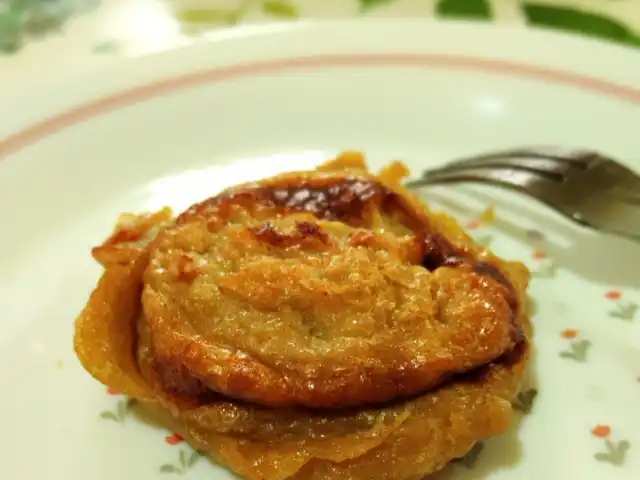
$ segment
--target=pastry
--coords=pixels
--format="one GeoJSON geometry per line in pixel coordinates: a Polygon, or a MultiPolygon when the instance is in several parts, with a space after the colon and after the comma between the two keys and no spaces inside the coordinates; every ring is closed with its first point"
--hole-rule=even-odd
{"type": "Polygon", "coordinates": [[[419,479],[464,454],[480,439],[501,433],[511,422],[511,399],[518,393],[529,356],[531,334],[525,292],[530,275],[521,263],[503,261],[475,243],[451,218],[431,211],[400,183],[408,172],[401,163],[391,163],[376,176],[368,171],[363,155],[349,151],[313,171],[288,173],[231,188],[195,205],[176,217],[167,209],[148,215],[124,215],[111,236],[92,253],[106,269],[76,323],[75,348],[82,365],[99,381],[137,400],[151,417],[180,434],[195,447],[249,480],[419,479]]]}

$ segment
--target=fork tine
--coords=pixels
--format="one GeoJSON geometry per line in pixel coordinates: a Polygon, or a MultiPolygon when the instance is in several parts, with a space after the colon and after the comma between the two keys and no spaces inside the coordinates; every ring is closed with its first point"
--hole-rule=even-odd
{"type": "Polygon", "coordinates": [[[589,228],[594,226],[584,218],[577,217],[573,211],[565,206],[562,200],[561,183],[549,180],[535,172],[527,170],[515,170],[510,167],[503,168],[460,168],[453,170],[437,170],[424,172],[423,177],[405,183],[406,187],[415,189],[433,185],[455,183],[469,183],[484,184],[504,188],[526,194],[543,203],[562,215],[589,228]]]}
{"type": "Polygon", "coordinates": [[[451,162],[451,164],[461,163],[476,159],[480,160],[485,159],[502,159],[514,157],[545,160],[554,160],[561,163],[566,163],[578,167],[587,167],[595,160],[603,157],[596,152],[582,149],[538,146],[536,147],[524,147],[493,151],[488,153],[464,158],[457,161],[451,162]]]}
{"type": "Polygon", "coordinates": [[[517,149],[484,155],[455,162],[436,169],[424,171],[421,178],[406,183],[408,188],[420,188],[430,185],[454,183],[470,183],[487,184],[518,191],[546,204],[554,210],[575,222],[599,231],[616,234],[640,242],[640,176],[629,168],[609,157],[588,151],[571,151],[572,155],[563,157],[561,161],[542,155],[542,149],[535,149],[536,158],[513,158],[518,153],[533,153],[528,149],[517,149]]]}
{"type": "MultiPolygon", "coordinates": [[[[550,180],[533,171],[527,170],[514,170],[511,166],[502,168],[470,168],[442,169],[424,172],[423,177],[416,180],[410,181],[405,184],[408,188],[419,188],[431,185],[453,183],[470,183],[487,184],[518,191],[529,195],[551,206],[557,211],[561,211],[559,205],[563,204],[558,201],[562,196],[561,184],[550,180]]],[[[560,212],[566,214],[569,212],[560,212]]]]}
{"type": "Polygon", "coordinates": [[[502,168],[481,168],[463,165],[465,166],[452,167],[448,166],[436,169],[424,171],[421,178],[405,183],[408,188],[418,188],[432,184],[460,182],[497,184],[498,185],[522,190],[532,183],[540,181],[541,179],[536,172],[525,170],[515,170],[509,166],[502,168]]]}
{"type": "Polygon", "coordinates": [[[558,182],[562,181],[568,170],[572,168],[571,164],[548,158],[514,157],[508,156],[483,156],[455,161],[429,171],[424,173],[431,174],[437,172],[456,171],[462,168],[466,169],[469,168],[482,169],[509,168],[513,170],[524,170],[537,173],[542,176],[558,182]]]}
{"type": "Polygon", "coordinates": [[[530,170],[561,182],[565,174],[572,169],[588,169],[595,161],[601,161],[602,157],[595,152],[575,149],[563,149],[555,147],[527,147],[492,152],[461,159],[451,162],[437,170],[449,170],[461,167],[496,168],[508,167],[530,170]]]}

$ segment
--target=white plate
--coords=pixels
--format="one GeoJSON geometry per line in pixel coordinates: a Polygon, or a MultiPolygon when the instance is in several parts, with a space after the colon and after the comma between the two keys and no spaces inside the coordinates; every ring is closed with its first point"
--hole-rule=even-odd
{"type": "MultiPolygon", "coordinates": [[[[202,459],[189,468],[190,449],[160,429],[139,422],[119,396],[111,396],[82,370],[71,349],[72,324],[101,270],[90,258],[89,248],[104,238],[120,212],[154,209],[166,204],[181,208],[230,184],[287,169],[306,168],[347,147],[365,150],[375,165],[399,156],[417,170],[464,153],[524,144],[576,145],[604,150],[640,170],[640,60],[637,52],[563,36],[478,26],[388,22],[276,25],[224,32],[213,42],[122,63],[92,75],[52,83],[48,90],[2,107],[0,121],[0,199],[4,221],[0,238],[1,265],[0,396],[0,477],[10,479],[46,478],[76,480],[155,479],[183,473],[188,478],[232,479],[232,475],[202,459]]],[[[540,390],[531,413],[506,435],[487,442],[472,468],[450,466],[439,478],[472,479],[639,479],[640,475],[640,246],[577,229],[533,201],[489,189],[450,188],[428,191],[427,197],[463,219],[482,242],[491,240],[497,254],[526,261],[535,274],[530,291],[537,303],[535,340],[538,348],[531,387],[540,390]],[[496,218],[480,213],[494,204],[496,218]]]]}

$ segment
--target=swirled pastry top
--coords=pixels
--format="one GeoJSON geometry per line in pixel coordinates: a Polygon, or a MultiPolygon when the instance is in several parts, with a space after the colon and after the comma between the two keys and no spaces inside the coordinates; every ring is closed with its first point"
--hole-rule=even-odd
{"type": "Polygon", "coordinates": [[[406,172],[396,163],[376,177],[368,173],[360,155],[348,154],[316,171],[285,174],[258,182],[238,186],[196,205],[154,233],[153,241],[144,245],[146,259],[141,298],[141,315],[156,383],[169,394],[202,403],[220,395],[269,406],[340,407],[380,403],[407,397],[436,387],[451,376],[490,363],[515,348],[521,333],[517,322],[518,298],[498,259],[472,244],[466,235],[432,214],[397,182],[406,172]]]}

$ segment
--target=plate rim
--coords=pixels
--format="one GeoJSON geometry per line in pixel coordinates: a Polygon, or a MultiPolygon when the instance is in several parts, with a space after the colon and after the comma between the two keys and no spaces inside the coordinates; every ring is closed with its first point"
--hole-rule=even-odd
{"type": "Polygon", "coordinates": [[[560,33],[483,25],[466,22],[447,23],[419,20],[354,20],[304,21],[292,23],[253,24],[212,33],[204,41],[166,51],[125,59],[84,74],[58,78],[51,86],[9,103],[7,110],[17,114],[0,120],[0,160],[6,159],[23,147],[67,126],[73,116],[75,124],[83,113],[88,118],[114,103],[122,104],[125,97],[151,96],[149,90],[167,90],[169,83],[193,82],[195,77],[202,74],[212,77],[235,70],[230,76],[239,76],[240,70],[265,70],[270,61],[274,67],[302,57],[298,62],[314,63],[314,59],[348,56],[380,62],[386,55],[386,63],[416,63],[419,56],[430,56],[440,65],[486,67],[498,73],[526,74],[555,83],[568,83],[640,103],[640,56],[630,49],[560,33]],[[585,61],[580,53],[588,50],[592,55],[585,61]],[[553,49],[547,48],[550,41],[556,42],[553,49]],[[568,58],[566,52],[573,52],[577,49],[577,53],[568,58]],[[391,35],[402,29],[403,35],[391,35]],[[488,46],[492,48],[490,52],[482,52],[488,46]],[[469,36],[475,37],[473,42],[468,41],[469,36]],[[330,42],[318,42],[329,38],[330,42]],[[604,61],[593,61],[594,57],[604,61]]]}

